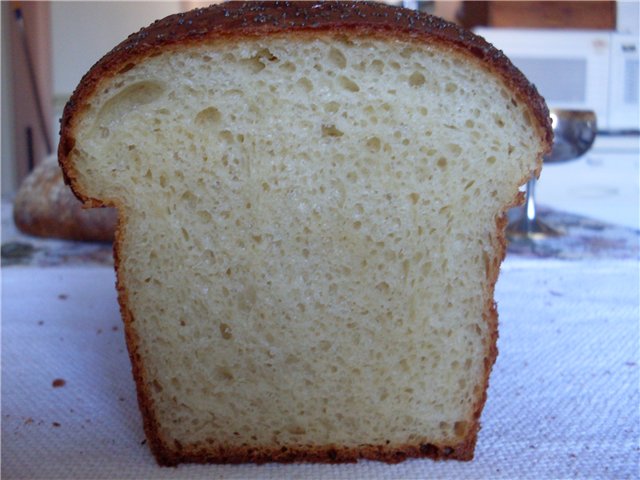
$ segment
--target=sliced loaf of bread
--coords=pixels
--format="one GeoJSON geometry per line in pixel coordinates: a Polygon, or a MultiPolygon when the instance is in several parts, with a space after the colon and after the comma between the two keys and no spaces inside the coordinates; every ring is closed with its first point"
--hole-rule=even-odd
{"type": "Polygon", "coordinates": [[[518,187],[539,170],[552,138],[545,102],[505,56],[477,36],[429,15],[373,3],[228,3],[165,18],[133,35],[105,56],[86,74],[65,109],[58,158],[73,191],[88,206],[115,206],[120,214],[115,246],[118,294],[148,443],[161,465],[181,462],[352,461],[363,458],[394,462],[410,457],[470,459],[473,455],[490,372],[496,356],[497,316],[493,293],[505,247],[505,210],[522,199],[518,187]]]}

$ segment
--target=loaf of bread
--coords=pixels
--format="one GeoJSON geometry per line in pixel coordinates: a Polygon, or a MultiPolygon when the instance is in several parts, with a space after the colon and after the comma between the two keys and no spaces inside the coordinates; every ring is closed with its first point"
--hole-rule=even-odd
{"type": "Polygon", "coordinates": [[[505,210],[522,199],[518,188],[539,169],[552,137],[546,106],[536,91],[500,52],[469,32],[425,14],[374,3],[227,3],[166,18],[132,35],[88,71],[65,109],[58,157],[73,191],[87,206],[116,206],[120,216],[115,245],[118,294],[148,443],[161,465],[183,462],[352,461],[362,458],[394,462],[410,457],[472,459],[490,371],[496,356],[497,316],[493,293],[505,247],[505,210]]]}
{"type": "Polygon", "coordinates": [[[21,232],[40,237],[80,241],[113,242],[117,219],[116,211],[112,208],[84,209],[82,204],[65,184],[56,156],[50,156],[41,162],[22,182],[14,200],[13,209],[14,222],[21,232]]]}

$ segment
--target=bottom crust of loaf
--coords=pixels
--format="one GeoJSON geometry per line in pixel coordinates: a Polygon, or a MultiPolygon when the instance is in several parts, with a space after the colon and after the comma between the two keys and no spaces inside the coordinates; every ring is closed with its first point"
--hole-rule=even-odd
{"type": "Polygon", "coordinates": [[[475,440],[454,447],[448,446],[440,446],[429,443],[417,445],[363,445],[356,447],[327,446],[259,447],[242,446],[236,447],[212,446],[208,448],[185,448],[177,444],[175,450],[169,450],[159,445],[152,445],[152,449],[159,464],[165,466],[175,466],[180,463],[188,462],[195,463],[214,463],[225,464],[278,462],[283,463],[305,462],[328,463],[354,463],[360,460],[370,460],[391,463],[398,463],[411,458],[428,458],[436,460],[452,459],[466,461],[473,460],[475,440]]]}

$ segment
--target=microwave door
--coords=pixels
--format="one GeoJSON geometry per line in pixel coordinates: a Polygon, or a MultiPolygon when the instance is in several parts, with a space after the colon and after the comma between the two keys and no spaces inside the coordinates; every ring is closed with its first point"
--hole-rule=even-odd
{"type": "Polygon", "coordinates": [[[610,90],[609,95],[611,103],[609,129],[616,133],[637,133],[640,129],[640,117],[639,96],[640,88],[639,53],[638,36],[631,34],[619,34],[613,36],[611,44],[611,53],[610,90]]]}

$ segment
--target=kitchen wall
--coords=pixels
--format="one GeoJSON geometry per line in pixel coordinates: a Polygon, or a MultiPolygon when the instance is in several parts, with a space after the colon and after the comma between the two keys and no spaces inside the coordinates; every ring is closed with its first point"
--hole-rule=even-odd
{"type": "Polygon", "coordinates": [[[640,2],[637,0],[618,0],[616,5],[617,7],[617,30],[622,32],[639,34],[640,30],[640,2]]]}
{"type": "Polygon", "coordinates": [[[3,187],[11,188],[17,180],[23,178],[52,148],[51,136],[52,128],[51,76],[50,25],[50,12],[48,2],[2,2],[2,37],[3,59],[3,95],[13,109],[9,108],[3,103],[3,139],[9,139],[3,150],[3,187]],[[25,44],[28,48],[29,55],[27,56],[25,44]]]}
{"type": "Polygon", "coordinates": [[[0,13],[1,24],[0,31],[1,43],[1,64],[0,68],[1,94],[0,103],[2,107],[0,123],[1,127],[1,188],[3,193],[13,194],[16,179],[15,163],[11,161],[14,157],[13,127],[12,114],[13,109],[12,94],[12,86],[10,65],[9,44],[7,40],[9,35],[9,23],[12,19],[10,6],[8,2],[0,2],[1,14],[0,13]]]}

